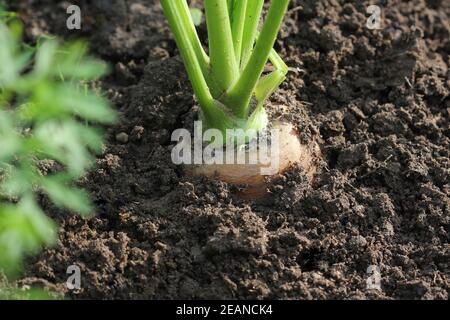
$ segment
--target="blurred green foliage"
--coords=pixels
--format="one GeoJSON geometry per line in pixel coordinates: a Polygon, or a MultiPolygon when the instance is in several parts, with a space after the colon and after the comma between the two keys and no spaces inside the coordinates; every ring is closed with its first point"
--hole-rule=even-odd
{"type": "Polygon", "coordinates": [[[203,14],[202,10],[198,8],[192,8],[194,7],[190,8],[190,12],[193,22],[195,26],[200,26],[202,22],[203,18],[203,14]]]}
{"type": "Polygon", "coordinates": [[[23,285],[20,289],[17,285],[12,285],[6,278],[0,274],[0,300],[56,300],[64,298],[59,294],[51,292],[47,292],[40,289],[32,288],[23,285]]]}
{"type": "Polygon", "coordinates": [[[116,116],[105,99],[91,89],[90,83],[105,74],[107,69],[105,64],[86,55],[86,45],[80,42],[61,44],[55,39],[47,38],[40,41],[36,47],[24,45],[21,38],[22,27],[11,14],[2,13],[0,9],[0,268],[7,276],[15,276],[20,271],[24,257],[36,253],[44,246],[54,244],[57,237],[56,225],[42,210],[37,199],[43,193],[57,206],[84,215],[91,213],[92,206],[86,192],[73,186],[74,182],[80,178],[93,163],[95,153],[100,152],[102,147],[102,135],[95,125],[112,123],[116,116]]]}

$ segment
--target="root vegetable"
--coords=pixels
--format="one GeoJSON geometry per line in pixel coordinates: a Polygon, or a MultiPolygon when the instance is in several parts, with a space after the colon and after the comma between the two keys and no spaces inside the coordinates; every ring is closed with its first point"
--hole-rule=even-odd
{"type": "MultiPolygon", "coordinates": [[[[215,178],[234,185],[243,186],[244,188],[238,195],[244,199],[253,199],[265,197],[268,191],[267,176],[261,175],[261,169],[269,165],[259,162],[255,164],[214,164],[192,165],[186,166],[186,171],[189,175],[200,176],[205,176],[211,178],[215,178]]],[[[290,166],[296,164],[303,168],[305,173],[311,182],[316,171],[316,164],[317,160],[320,156],[320,148],[316,142],[306,145],[301,142],[296,131],[291,124],[284,123],[276,126],[279,130],[279,153],[271,156],[277,156],[279,160],[271,159],[272,163],[278,161],[279,166],[276,174],[280,174],[287,170],[290,166]]],[[[246,151],[248,160],[251,157],[250,152],[259,152],[256,150],[246,151]]]]}

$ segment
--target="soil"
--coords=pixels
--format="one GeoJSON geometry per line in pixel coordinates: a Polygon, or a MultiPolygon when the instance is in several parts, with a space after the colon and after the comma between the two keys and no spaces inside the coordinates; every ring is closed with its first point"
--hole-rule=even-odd
{"type": "MultiPolygon", "coordinates": [[[[67,1],[25,0],[13,5],[25,22],[28,42],[45,33],[56,34],[66,38],[82,37],[91,41],[92,51],[113,65],[113,73],[100,83],[120,115],[120,123],[108,129],[104,153],[98,157],[97,166],[79,183],[89,190],[97,207],[97,216],[86,220],[57,210],[44,202],[45,209],[60,225],[59,243],[31,259],[21,284],[43,286],[75,299],[156,299],[449,299],[450,149],[450,2],[445,0],[377,1],[383,12],[381,30],[366,28],[366,7],[374,1],[293,0],[276,47],[291,69],[287,80],[267,105],[272,118],[292,121],[305,142],[320,134],[323,157],[313,184],[309,184],[302,170],[295,167],[272,181],[271,195],[263,202],[241,200],[233,196],[233,187],[220,181],[188,177],[170,161],[171,133],[176,128],[189,127],[196,116],[196,105],[174,42],[156,0],[94,0],[72,1],[82,7],[84,29],[76,32],[65,29],[67,1]],[[66,289],[66,268],[72,264],[80,265],[82,274],[82,288],[76,292],[66,289]],[[368,266],[379,267],[381,275],[381,290],[367,290],[368,266]]],[[[207,32],[204,25],[199,28],[203,38],[207,32]]]]}

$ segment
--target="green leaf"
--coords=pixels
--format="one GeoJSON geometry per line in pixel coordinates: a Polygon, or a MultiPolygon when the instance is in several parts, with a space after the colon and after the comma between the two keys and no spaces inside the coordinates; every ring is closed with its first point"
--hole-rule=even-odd
{"type": "Polygon", "coordinates": [[[59,162],[67,167],[67,171],[74,177],[78,177],[83,174],[86,169],[92,164],[92,157],[85,147],[85,143],[79,134],[79,128],[74,121],[69,120],[64,122],[48,121],[38,125],[35,129],[35,137],[39,142],[41,147],[40,152],[49,157],[58,160],[59,162]]]}
{"type": "Polygon", "coordinates": [[[31,166],[27,162],[23,160],[23,162],[15,165],[2,165],[5,169],[3,176],[3,181],[0,185],[0,192],[10,197],[15,198],[20,197],[25,194],[33,191],[33,188],[37,180],[36,174],[31,166]]]}
{"type": "Polygon", "coordinates": [[[22,142],[20,138],[16,136],[12,135],[7,136],[5,137],[0,135],[0,161],[5,161],[9,160],[16,154],[21,150],[21,144],[22,142]]]}
{"type": "Polygon", "coordinates": [[[0,23],[0,43],[3,45],[0,45],[0,87],[8,84],[12,82],[17,78],[18,74],[15,63],[14,58],[14,51],[15,47],[13,38],[4,24],[0,23]]]}
{"type": "Polygon", "coordinates": [[[34,71],[38,77],[44,77],[48,75],[55,67],[54,63],[54,59],[58,49],[58,45],[56,41],[52,40],[46,40],[42,45],[37,51],[36,60],[34,71]]]}
{"type": "Polygon", "coordinates": [[[42,186],[53,202],[58,206],[63,208],[67,208],[70,210],[83,215],[89,215],[92,211],[92,206],[87,193],[83,190],[68,187],[61,178],[55,177],[45,177],[42,182],[42,186]]]}
{"type": "Polygon", "coordinates": [[[101,61],[94,59],[85,59],[76,64],[77,65],[70,64],[65,60],[58,62],[57,66],[54,70],[54,74],[57,76],[61,76],[64,78],[69,78],[83,80],[95,80],[103,76],[108,72],[108,68],[107,64],[101,61]]]}
{"type": "Polygon", "coordinates": [[[190,13],[191,15],[195,26],[200,26],[202,22],[203,17],[203,13],[200,9],[196,8],[190,8],[190,13]]]}
{"type": "Polygon", "coordinates": [[[108,67],[105,62],[86,56],[87,52],[87,46],[85,42],[77,41],[61,47],[56,58],[54,71],[53,74],[62,77],[63,79],[88,80],[94,80],[104,75],[108,72],[108,67]]]}
{"type": "Polygon", "coordinates": [[[8,274],[13,274],[17,272],[23,255],[36,253],[42,246],[53,244],[56,240],[56,227],[52,220],[45,215],[36,204],[31,196],[27,196],[16,205],[0,206],[0,268],[4,270],[8,274]]]}
{"type": "MultiPolygon", "coordinates": [[[[81,42],[61,44],[53,37],[40,37],[35,48],[21,42],[22,26],[15,20],[10,20],[6,25],[0,15],[0,269],[11,275],[15,275],[27,255],[34,254],[44,246],[54,243],[56,239],[55,224],[42,212],[33,196],[39,191],[45,191],[56,206],[87,215],[93,210],[87,192],[71,186],[94,162],[93,152],[100,152],[102,148],[102,134],[90,122],[110,124],[115,120],[116,116],[106,100],[92,90],[86,81],[93,80],[105,74],[107,67],[105,63],[86,56],[88,46],[81,42]],[[55,165],[48,171],[57,173],[41,172],[40,164],[42,159],[54,160],[55,165]]],[[[28,299],[45,298],[40,291],[31,290],[22,294],[28,299]]],[[[0,297],[3,294],[0,280],[0,297]]]]}
{"type": "Polygon", "coordinates": [[[78,132],[80,138],[84,143],[89,148],[96,153],[100,153],[102,152],[103,142],[101,131],[101,130],[86,126],[79,123],[74,123],[75,128],[78,132]]]}
{"type": "Polygon", "coordinates": [[[88,92],[81,92],[79,90],[69,86],[61,86],[55,94],[55,98],[57,98],[60,105],[71,111],[76,115],[91,121],[96,121],[100,123],[113,123],[116,119],[116,115],[111,110],[108,103],[102,98],[95,94],[88,92]]]}
{"type": "Polygon", "coordinates": [[[18,153],[21,149],[22,140],[17,134],[14,127],[12,126],[14,122],[14,118],[11,113],[6,112],[0,110],[0,161],[6,161],[10,159],[13,155],[18,153]]]}

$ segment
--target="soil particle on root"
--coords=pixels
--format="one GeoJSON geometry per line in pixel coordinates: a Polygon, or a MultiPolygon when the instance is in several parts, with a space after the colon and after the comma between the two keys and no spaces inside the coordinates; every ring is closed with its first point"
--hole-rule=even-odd
{"type": "MultiPolygon", "coordinates": [[[[181,62],[157,1],[128,0],[103,8],[103,1],[79,1],[84,6],[100,8],[89,19],[94,27],[84,29],[85,35],[94,41],[93,50],[118,67],[102,84],[121,115],[121,123],[108,131],[108,142],[96,168],[80,182],[88,189],[97,207],[97,216],[87,220],[63,213],[45,203],[43,208],[59,223],[61,232],[58,245],[31,259],[22,283],[44,286],[63,293],[72,298],[145,298],[178,299],[182,298],[299,299],[448,299],[449,288],[450,160],[450,72],[450,5],[448,1],[387,1],[381,5],[383,13],[382,30],[366,29],[368,1],[292,1],[291,8],[300,8],[289,12],[276,47],[291,69],[287,80],[271,99],[268,110],[272,119],[293,123],[304,143],[320,133],[324,159],[319,163],[315,181],[310,185],[300,167],[292,167],[272,183],[272,195],[266,204],[233,199],[233,187],[223,182],[198,177],[186,178],[170,160],[170,133],[177,128],[187,128],[195,119],[195,102],[181,62]],[[71,292],[65,287],[67,267],[75,263],[81,267],[83,279],[81,291],[71,292]],[[377,266],[381,274],[381,291],[366,289],[369,266],[377,266]],[[130,135],[127,145],[116,141],[115,135],[121,131],[130,135]]],[[[66,17],[54,1],[38,0],[17,3],[31,39],[44,32],[60,33],[66,17]]]]}

